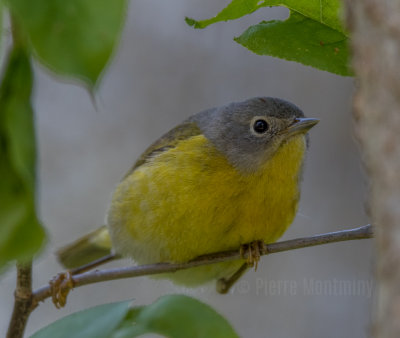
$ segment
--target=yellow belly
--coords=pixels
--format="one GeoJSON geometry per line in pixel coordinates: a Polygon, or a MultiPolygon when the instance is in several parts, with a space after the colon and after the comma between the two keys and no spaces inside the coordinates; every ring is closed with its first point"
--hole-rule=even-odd
{"type": "MultiPolygon", "coordinates": [[[[292,137],[256,174],[243,174],[233,168],[205,137],[200,135],[181,142],[177,147],[161,153],[145,164],[139,167],[121,182],[115,191],[108,215],[108,224],[114,248],[120,253],[133,259],[140,264],[160,262],[184,262],[202,254],[238,248],[240,244],[248,243],[255,240],[274,242],[280,237],[291,223],[295,215],[299,197],[299,179],[305,148],[305,140],[303,136],[292,137]]],[[[170,277],[181,283],[196,284],[229,274],[240,265],[240,262],[232,262],[177,272],[170,277]]]]}

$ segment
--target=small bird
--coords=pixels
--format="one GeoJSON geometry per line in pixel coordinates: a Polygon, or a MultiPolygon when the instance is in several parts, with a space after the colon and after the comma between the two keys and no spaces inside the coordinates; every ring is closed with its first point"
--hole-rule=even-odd
{"type": "MultiPolygon", "coordinates": [[[[307,131],[319,122],[312,118],[305,118],[303,112],[294,105],[281,99],[268,97],[258,97],[203,111],[192,116],[171,130],[150,146],[141,156],[115,189],[107,216],[107,225],[57,252],[60,260],[68,269],[88,262],[110,252],[111,246],[116,253],[131,258],[138,264],[147,264],[163,262],[186,262],[200,255],[239,248],[256,249],[258,241],[269,243],[277,241],[290,225],[296,214],[300,193],[300,184],[303,164],[308,142],[307,131]]],[[[159,276],[183,285],[194,286],[213,280],[229,280],[233,275],[238,276],[244,272],[243,260],[197,267],[159,276]]],[[[219,290],[225,293],[229,285],[219,290]]]]}

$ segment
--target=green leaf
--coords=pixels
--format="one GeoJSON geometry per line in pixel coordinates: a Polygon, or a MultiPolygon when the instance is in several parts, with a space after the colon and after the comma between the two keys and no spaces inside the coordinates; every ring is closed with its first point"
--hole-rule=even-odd
{"type": "Polygon", "coordinates": [[[200,28],[202,29],[214,23],[222,21],[234,20],[243,16],[251,13],[255,11],[262,6],[257,5],[260,0],[233,0],[230,4],[214,17],[209,19],[198,21],[188,17],[185,19],[188,25],[192,26],[195,28],[200,28]]]}
{"type": "Polygon", "coordinates": [[[14,47],[7,60],[5,73],[0,88],[0,177],[2,178],[0,188],[0,268],[10,261],[15,260],[25,261],[31,258],[40,248],[44,240],[44,231],[37,219],[35,212],[35,166],[36,157],[33,112],[30,101],[32,88],[32,72],[29,57],[23,47],[14,47]]]}
{"type": "Polygon", "coordinates": [[[160,298],[151,305],[131,310],[131,311],[119,329],[114,333],[113,338],[127,338],[136,337],[148,333],[157,333],[169,337],[180,338],[195,337],[200,338],[204,337],[223,338],[238,337],[228,321],[209,306],[193,298],[182,295],[169,295],[160,298]]]}
{"type": "Polygon", "coordinates": [[[31,338],[109,338],[114,330],[117,328],[128,312],[131,301],[124,301],[115,303],[101,305],[77,312],[63,318],[36,332],[31,338]]]}
{"type": "Polygon", "coordinates": [[[234,39],[240,44],[257,54],[264,55],[269,55],[288,60],[294,61],[320,69],[341,75],[348,76],[352,75],[349,65],[349,54],[347,37],[342,33],[292,11],[288,20],[284,21],[273,21],[263,22],[249,28],[239,37],[234,39]]]}
{"type": "Polygon", "coordinates": [[[283,6],[302,15],[319,22],[332,28],[339,31],[344,32],[343,25],[339,17],[340,1],[338,0],[256,0],[233,0],[230,4],[214,17],[206,20],[198,21],[190,18],[186,18],[186,22],[195,28],[204,28],[214,23],[236,19],[252,13],[260,8],[264,7],[283,6]]]}
{"type": "Polygon", "coordinates": [[[269,6],[284,6],[290,9],[290,17],[284,21],[273,21],[263,22],[246,30],[236,41],[257,54],[273,56],[288,60],[294,61],[320,69],[341,75],[348,76],[352,75],[349,64],[348,36],[339,17],[340,4],[339,0],[234,0],[214,18],[198,21],[186,17],[186,23],[196,28],[204,28],[213,23],[236,19],[253,12],[262,7],[269,6]]]}
{"type": "Polygon", "coordinates": [[[62,0],[13,0],[8,2],[16,18],[28,37],[40,61],[58,74],[81,79],[91,87],[94,86],[110,58],[114,48],[118,41],[126,11],[126,0],[70,0],[66,1],[62,0]]]}

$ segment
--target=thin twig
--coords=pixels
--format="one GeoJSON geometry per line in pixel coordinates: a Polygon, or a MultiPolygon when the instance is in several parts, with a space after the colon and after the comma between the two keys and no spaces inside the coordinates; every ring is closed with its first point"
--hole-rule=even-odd
{"type": "Polygon", "coordinates": [[[17,278],[16,289],[14,295],[15,298],[13,311],[9,326],[7,333],[7,338],[19,338],[23,337],[23,336],[28,318],[31,312],[34,308],[32,305],[33,296],[32,298],[32,262],[22,264],[17,264],[17,278]]]}
{"type": "MultiPolygon", "coordinates": [[[[169,273],[198,266],[223,262],[241,259],[240,250],[234,250],[205,255],[196,258],[189,262],[183,263],[160,263],[147,265],[124,267],[100,270],[95,270],[71,276],[74,287],[76,287],[106,281],[150,275],[164,273],[169,273]]],[[[264,244],[262,255],[270,254],[285,251],[324,244],[332,243],[342,241],[370,238],[373,238],[373,229],[371,225],[367,225],[353,229],[334,232],[302,238],[269,244],[264,244]]],[[[33,292],[33,302],[37,303],[51,297],[51,289],[50,285],[45,285],[33,292]]],[[[246,254],[243,258],[247,259],[246,254]]]]}
{"type": "Polygon", "coordinates": [[[96,267],[112,261],[116,259],[118,259],[123,258],[119,255],[114,253],[112,253],[105,256],[79,267],[70,270],[71,275],[76,275],[93,269],[96,267]]]}

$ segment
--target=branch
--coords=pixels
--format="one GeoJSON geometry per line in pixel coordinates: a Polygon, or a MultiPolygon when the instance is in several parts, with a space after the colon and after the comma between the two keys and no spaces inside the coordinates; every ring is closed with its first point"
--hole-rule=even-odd
{"type": "MultiPolygon", "coordinates": [[[[72,283],[74,287],[76,287],[106,281],[128,278],[171,272],[195,267],[210,264],[242,259],[246,259],[247,255],[241,258],[240,250],[227,251],[200,256],[186,263],[160,263],[147,265],[116,268],[101,270],[95,270],[71,276],[69,281],[65,280],[61,283],[60,287],[68,288],[68,283],[72,283]]],[[[261,254],[263,255],[313,246],[343,241],[369,238],[373,238],[373,228],[370,224],[358,228],[329,233],[269,244],[264,244],[261,254]]],[[[46,285],[33,292],[33,299],[34,305],[52,296],[52,290],[50,285],[46,285]]]]}
{"type": "Polygon", "coordinates": [[[351,34],[352,65],[356,76],[356,83],[353,98],[354,133],[358,140],[368,179],[368,214],[379,226],[376,232],[375,260],[376,294],[372,314],[371,337],[400,337],[400,294],[399,290],[400,280],[400,153],[399,139],[400,131],[399,115],[400,103],[400,76],[398,64],[400,57],[400,29],[399,20],[400,9],[398,0],[348,0],[343,2],[343,14],[345,14],[348,29],[351,34]]]}
{"type": "Polygon", "coordinates": [[[17,264],[17,278],[16,289],[14,295],[15,298],[13,311],[9,326],[7,333],[7,338],[19,338],[23,337],[23,336],[28,318],[34,307],[32,305],[32,263],[30,262],[25,264],[17,264]]]}

